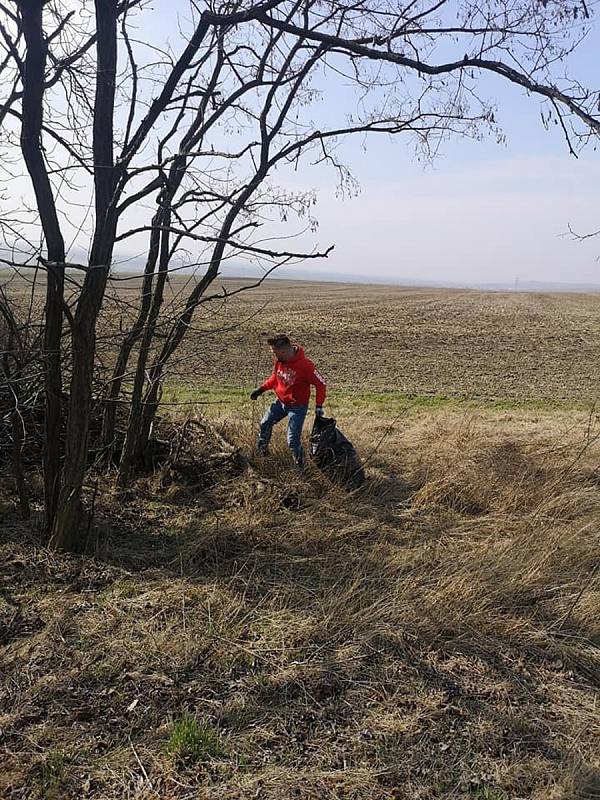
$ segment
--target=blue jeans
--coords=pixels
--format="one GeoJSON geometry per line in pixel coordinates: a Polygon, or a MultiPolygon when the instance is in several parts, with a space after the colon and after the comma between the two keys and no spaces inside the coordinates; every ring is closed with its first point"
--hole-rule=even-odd
{"type": "Polygon", "coordinates": [[[287,433],[287,443],[293,454],[296,465],[300,467],[304,466],[304,453],[301,441],[302,430],[308,407],[307,405],[295,406],[284,405],[280,400],[276,400],[270,407],[261,421],[257,444],[258,450],[262,452],[266,451],[271,438],[273,426],[287,416],[288,420],[287,433]]]}

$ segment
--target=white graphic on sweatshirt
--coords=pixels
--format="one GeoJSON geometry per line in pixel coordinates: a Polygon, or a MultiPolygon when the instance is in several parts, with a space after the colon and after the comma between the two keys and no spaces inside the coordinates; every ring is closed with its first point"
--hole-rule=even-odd
{"type": "Polygon", "coordinates": [[[280,368],[277,370],[277,374],[283,383],[287,386],[292,386],[294,383],[297,375],[296,371],[290,368],[280,368]]]}

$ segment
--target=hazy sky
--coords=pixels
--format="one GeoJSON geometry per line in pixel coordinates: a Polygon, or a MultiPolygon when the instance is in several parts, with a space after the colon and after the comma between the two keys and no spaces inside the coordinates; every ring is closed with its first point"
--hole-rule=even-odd
{"type": "Polygon", "coordinates": [[[509,157],[494,157],[473,147],[474,157],[468,160],[450,157],[426,170],[397,163],[393,147],[386,148],[388,176],[374,181],[357,171],[363,186],[360,197],[340,203],[328,188],[320,190],[316,213],[320,223],[317,239],[322,246],[334,242],[337,248],[327,261],[327,269],[346,273],[437,280],[481,282],[534,280],[600,283],[600,239],[577,242],[568,232],[569,225],[582,234],[600,228],[600,164],[598,159],[570,159],[557,145],[556,155],[536,155],[516,146],[509,157]]]}
{"type": "MultiPolygon", "coordinates": [[[[571,156],[558,126],[546,131],[540,120],[541,101],[496,76],[486,76],[479,85],[479,94],[497,103],[497,119],[506,135],[506,142],[498,146],[493,136],[480,141],[458,138],[444,144],[435,162],[425,167],[415,161],[413,148],[402,138],[376,137],[365,141],[349,140],[339,151],[361,186],[359,196],[343,200],[336,197],[336,179],[331,170],[306,168],[285,178],[291,189],[316,189],[318,200],[314,213],[319,222],[318,231],[295,241],[306,249],[336,245],[322,271],[400,280],[413,279],[457,282],[540,281],[600,283],[600,237],[581,243],[568,234],[569,225],[583,234],[600,228],[600,154],[590,147],[577,159],[571,156]]],[[[177,53],[183,44],[175,12],[189,7],[186,0],[175,0],[167,5],[157,0],[153,11],[145,11],[138,39],[171,44],[177,53]]],[[[588,37],[569,64],[569,72],[590,88],[600,89],[600,16],[588,37]]],[[[333,100],[329,91],[315,115],[352,112],[353,93],[342,90],[333,100]]],[[[600,1],[588,4],[600,14],[600,1]]],[[[319,269],[312,261],[300,269],[319,269]]],[[[123,259],[134,254],[123,251],[123,259]]]]}
{"type": "MultiPolygon", "coordinates": [[[[425,167],[415,161],[413,150],[399,138],[369,139],[366,154],[360,142],[348,142],[341,151],[361,186],[360,196],[342,201],[336,198],[332,174],[306,174],[297,184],[318,189],[318,202],[314,213],[320,222],[317,238],[320,248],[335,243],[335,249],[322,269],[334,272],[432,280],[483,282],[525,280],[600,283],[600,238],[581,243],[568,234],[569,226],[583,234],[600,228],[600,154],[589,147],[576,158],[570,155],[560,128],[545,129],[540,119],[541,101],[496,76],[488,76],[480,83],[480,93],[497,104],[497,116],[507,140],[499,146],[493,137],[478,141],[457,138],[444,145],[437,161],[425,167]]],[[[600,88],[600,18],[569,64],[569,73],[591,88],[600,88]]],[[[317,269],[312,262],[303,268],[317,269]]]]}
{"type": "MultiPolygon", "coordinates": [[[[559,128],[544,129],[540,117],[541,102],[493,76],[484,82],[486,96],[498,100],[498,117],[508,141],[500,146],[491,138],[481,142],[458,138],[445,145],[434,165],[425,167],[415,162],[411,152],[399,139],[372,141],[366,154],[354,146],[346,146],[347,159],[361,185],[360,197],[342,202],[335,198],[331,185],[320,187],[316,214],[320,223],[318,238],[320,245],[337,244],[326,268],[339,272],[437,280],[480,282],[531,280],[600,283],[600,238],[581,243],[568,234],[569,225],[581,234],[600,229],[600,154],[589,147],[577,159],[571,156],[559,128]]],[[[600,87],[600,19],[569,69],[590,87],[600,87]]]]}
{"type": "MultiPolygon", "coordinates": [[[[600,238],[580,243],[567,233],[570,226],[583,234],[600,228],[600,153],[588,147],[577,159],[571,156],[559,127],[544,128],[540,116],[542,101],[496,76],[486,76],[479,85],[479,94],[495,102],[506,142],[498,146],[493,136],[480,141],[458,138],[446,143],[432,166],[416,163],[413,149],[400,138],[368,139],[366,153],[362,141],[350,140],[339,151],[360,183],[360,195],[343,201],[336,197],[333,173],[312,169],[291,177],[295,188],[316,188],[318,200],[314,213],[320,224],[316,235],[297,240],[308,247],[316,242],[321,249],[335,243],[335,250],[321,267],[310,261],[300,266],[304,270],[322,270],[350,275],[460,282],[549,281],[600,283],[600,238]]],[[[590,88],[600,89],[600,16],[586,39],[569,61],[568,72],[590,88]]],[[[172,10],[178,2],[166,8],[156,3],[153,22],[174,41],[178,32],[172,10]]],[[[347,101],[341,96],[336,110],[347,101]]]]}

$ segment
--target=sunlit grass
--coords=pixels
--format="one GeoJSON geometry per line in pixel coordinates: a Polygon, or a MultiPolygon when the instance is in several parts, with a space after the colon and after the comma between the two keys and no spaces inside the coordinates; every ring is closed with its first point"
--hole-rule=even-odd
{"type": "MultiPolygon", "coordinates": [[[[346,389],[333,389],[326,400],[327,413],[336,414],[347,412],[359,412],[363,414],[381,414],[392,417],[402,413],[410,414],[443,410],[519,411],[586,410],[590,403],[561,400],[551,400],[535,398],[506,398],[464,397],[459,395],[427,394],[408,394],[398,391],[354,391],[346,389]]],[[[163,393],[163,409],[181,409],[198,407],[204,414],[213,415],[251,407],[252,403],[247,388],[227,384],[198,386],[187,383],[167,385],[163,393]]],[[[257,407],[263,408],[272,396],[268,394],[258,401],[257,407]]]]}

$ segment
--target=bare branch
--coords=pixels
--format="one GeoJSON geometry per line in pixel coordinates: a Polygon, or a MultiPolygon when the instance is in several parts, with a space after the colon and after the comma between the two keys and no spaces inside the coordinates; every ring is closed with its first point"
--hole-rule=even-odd
{"type": "Polygon", "coordinates": [[[437,65],[433,65],[389,51],[380,51],[357,42],[314,30],[306,30],[287,22],[280,21],[267,14],[263,14],[259,17],[266,25],[306,39],[316,41],[338,49],[342,52],[359,56],[375,61],[382,61],[403,66],[416,73],[434,76],[469,69],[483,70],[497,74],[535,94],[540,95],[560,103],[566,107],[597,133],[600,133],[600,119],[590,114],[578,103],[556,87],[538,83],[524,74],[502,62],[477,58],[465,57],[456,61],[437,65]]]}

